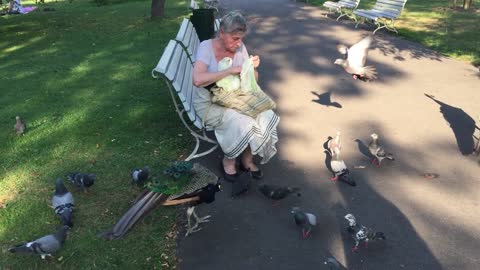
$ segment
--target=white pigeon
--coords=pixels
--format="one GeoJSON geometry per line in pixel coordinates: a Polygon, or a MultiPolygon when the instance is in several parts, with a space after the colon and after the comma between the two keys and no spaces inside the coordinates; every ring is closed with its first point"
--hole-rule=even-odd
{"type": "Polygon", "coordinates": [[[365,66],[365,64],[368,53],[369,48],[373,40],[373,35],[369,35],[364,38],[349,48],[344,45],[337,45],[338,51],[343,54],[346,55],[346,59],[336,59],[334,63],[343,67],[347,73],[352,74],[354,79],[359,79],[364,81],[368,81],[373,80],[377,78],[377,72],[375,67],[371,66],[365,66]]]}

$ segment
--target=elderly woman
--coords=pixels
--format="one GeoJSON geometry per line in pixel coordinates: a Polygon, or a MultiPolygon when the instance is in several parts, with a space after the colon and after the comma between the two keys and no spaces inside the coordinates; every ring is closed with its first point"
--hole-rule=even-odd
{"type": "MultiPolygon", "coordinates": [[[[194,107],[207,127],[213,127],[218,142],[224,153],[222,164],[225,179],[233,182],[238,174],[235,158],[240,157],[240,169],[249,171],[253,177],[259,179],[263,177],[263,173],[253,161],[253,154],[262,157],[261,164],[265,164],[277,151],[275,145],[278,140],[276,129],[280,118],[271,110],[264,111],[255,118],[242,114],[237,111],[211,103],[211,94],[208,90],[218,81],[227,76],[240,74],[243,62],[250,57],[242,40],[247,32],[247,26],[245,18],[239,12],[230,12],[222,18],[217,37],[201,42],[198,48],[193,73],[193,84],[199,88],[194,97],[194,107]],[[233,58],[232,67],[219,71],[217,63],[225,57],[233,58]]],[[[252,56],[253,65],[255,69],[260,65],[260,57],[252,56]]],[[[257,70],[254,76],[258,78],[257,70]]]]}

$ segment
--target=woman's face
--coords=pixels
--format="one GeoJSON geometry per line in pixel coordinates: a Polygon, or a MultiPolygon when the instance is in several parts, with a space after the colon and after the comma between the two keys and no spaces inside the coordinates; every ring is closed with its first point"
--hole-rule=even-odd
{"type": "Polygon", "coordinates": [[[222,30],[220,33],[220,37],[223,42],[224,45],[226,50],[231,52],[234,53],[240,46],[242,42],[242,40],[245,35],[245,33],[238,32],[236,33],[224,33],[222,30]]]}

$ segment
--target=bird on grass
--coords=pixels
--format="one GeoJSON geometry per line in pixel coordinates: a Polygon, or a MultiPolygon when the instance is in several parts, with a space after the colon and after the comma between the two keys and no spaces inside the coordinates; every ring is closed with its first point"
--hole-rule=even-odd
{"type": "Polygon", "coordinates": [[[377,78],[377,72],[374,66],[365,66],[365,64],[368,53],[369,48],[373,40],[373,35],[369,35],[364,38],[349,48],[346,46],[341,44],[336,46],[338,50],[341,54],[345,55],[345,59],[336,59],[334,63],[343,67],[346,72],[353,75],[351,76],[356,80],[369,81],[377,78]]]}
{"type": "Polygon", "coordinates": [[[393,154],[391,153],[387,153],[384,149],[378,142],[378,138],[379,138],[377,134],[374,133],[370,135],[372,139],[368,146],[369,152],[375,157],[372,159],[372,163],[376,165],[378,167],[380,167],[382,160],[385,159],[394,160],[393,154]]]}
{"type": "Polygon", "coordinates": [[[293,193],[297,193],[297,196],[302,196],[299,192],[300,188],[296,187],[281,186],[262,184],[258,188],[261,193],[266,197],[274,201],[274,206],[279,204],[278,203],[278,202],[288,196],[288,195],[293,193]]]}
{"type": "Polygon", "coordinates": [[[138,169],[136,168],[131,171],[131,174],[132,184],[136,184],[138,186],[143,186],[144,183],[148,180],[150,172],[150,168],[147,166],[146,166],[141,169],[138,169]]]}
{"type": "Polygon", "coordinates": [[[15,123],[14,128],[15,130],[17,135],[23,135],[25,133],[26,129],[26,124],[21,120],[20,116],[16,116],[16,125],[15,123]]]}
{"type": "Polygon", "coordinates": [[[66,176],[68,179],[70,181],[78,187],[83,189],[84,192],[87,192],[87,189],[93,185],[96,179],[96,175],[94,174],[90,174],[78,172],[73,172],[75,173],[68,173],[66,176]]]}
{"type": "Polygon", "coordinates": [[[369,247],[368,246],[368,242],[373,241],[378,239],[382,240],[386,240],[386,235],[382,232],[376,232],[369,228],[365,226],[357,224],[355,216],[351,214],[346,214],[345,218],[348,222],[347,230],[352,236],[355,242],[355,246],[351,248],[353,252],[357,252],[359,249],[359,245],[363,240],[365,248],[369,247]]]}
{"type": "Polygon", "coordinates": [[[302,235],[302,239],[304,239],[308,238],[313,227],[317,225],[317,219],[315,215],[313,214],[302,211],[299,207],[293,207],[291,211],[291,215],[292,213],[297,227],[298,225],[301,229],[302,235]]]}
{"type": "Polygon", "coordinates": [[[52,198],[52,205],[55,210],[55,213],[61,218],[62,224],[71,227],[73,226],[72,217],[74,205],[74,199],[72,194],[67,189],[63,183],[62,179],[57,179],[55,186],[55,192],[52,198]]]}
{"type": "Polygon", "coordinates": [[[52,254],[60,250],[66,238],[68,228],[70,227],[64,225],[54,234],[50,234],[37,239],[30,242],[25,243],[9,248],[8,251],[12,253],[27,253],[36,254],[40,255],[43,260],[48,256],[52,257],[52,254]]]}

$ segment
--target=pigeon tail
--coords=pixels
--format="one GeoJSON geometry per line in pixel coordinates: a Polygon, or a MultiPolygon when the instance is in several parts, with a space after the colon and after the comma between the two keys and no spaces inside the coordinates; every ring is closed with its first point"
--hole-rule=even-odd
{"type": "Polygon", "coordinates": [[[375,67],[373,66],[366,66],[364,67],[363,68],[363,74],[361,74],[370,80],[374,80],[377,79],[377,72],[375,67]]]}

